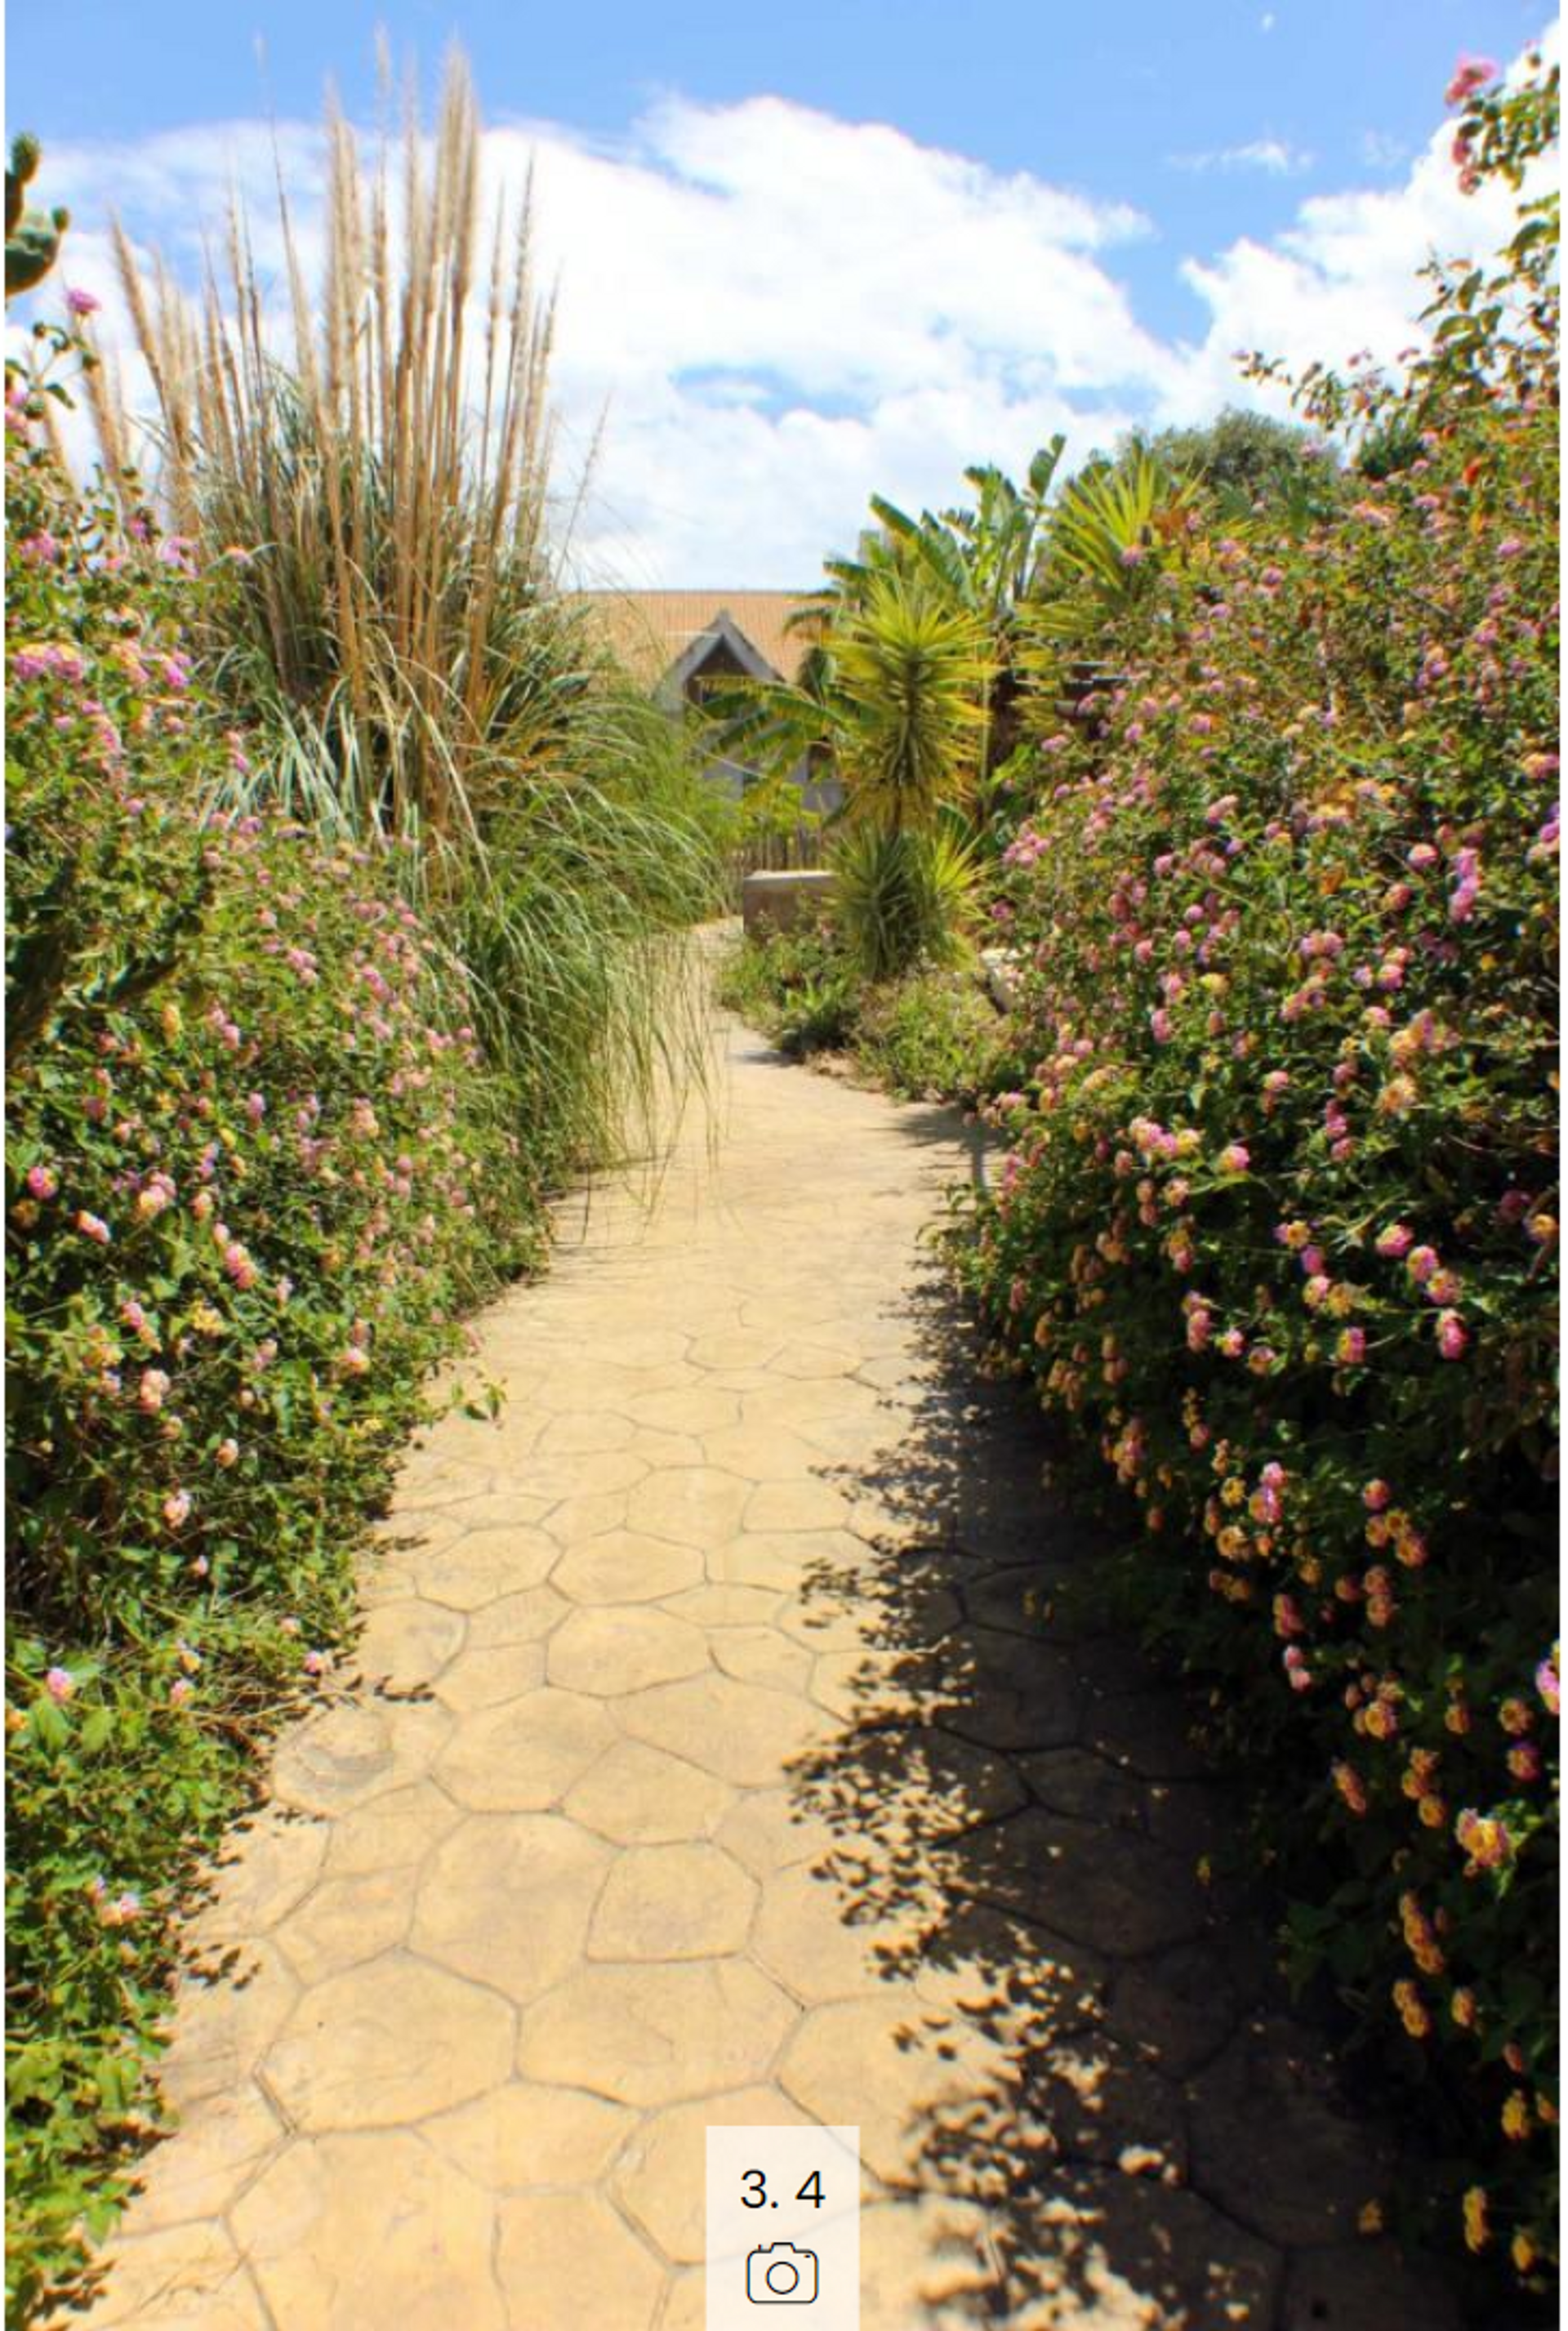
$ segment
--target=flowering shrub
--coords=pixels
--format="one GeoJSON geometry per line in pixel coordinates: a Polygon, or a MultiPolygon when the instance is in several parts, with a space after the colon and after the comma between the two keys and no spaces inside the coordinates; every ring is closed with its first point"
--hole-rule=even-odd
{"type": "MultiPolygon", "coordinates": [[[[1221,1727],[1254,1764],[1297,1900],[1288,1928],[1297,1974],[1323,1970],[1419,2077],[1446,2157],[1425,2198],[1471,2251],[1539,2288],[1554,2238],[1556,2098],[1552,2007],[1559,1664],[1555,1612],[1557,500],[1554,211],[1530,208],[1501,272],[1440,284],[1433,352],[1402,389],[1316,381],[1310,409],[1410,446],[1411,458],[1297,535],[1269,519],[1231,538],[1194,518],[1145,606],[1106,637],[1100,728],[1048,739],[1049,791],[1009,850],[1012,936],[1032,955],[1026,995],[1035,1073],[998,1111],[1012,1146],[960,1265],[1004,1353],[1143,1512],[1129,1585],[1155,1630],[1216,1685],[1221,1727]]],[[[1504,99],[1469,73],[1456,81],[1463,168],[1517,167],[1555,133],[1555,80],[1504,99]]]]}
{"type": "Polygon", "coordinates": [[[211,783],[246,751],[199,700],[178,629],[198,590],[190,547],[72,493],[47,447],[41,387],[12,375],[7,397],[9,1145],[7,1168],[10,1629],[6,1670],[14,1878],[9,1890],[13,2301],[24,2310],[73,2263],[80,2224],[97,2230],[118,2189],[104,2163],[157,2110],[146,2067],[170,1957],[169,1920],[191,1853],[233,1804],[242,1754],[265,1717],[323,1671],[351,1607],[350,1556],[362,1514],[385,1489],[391,1456],[425,1406],[421,1383],[457,1340],[460,1311],[537,1249],[539,1216],[518,1143],[468,1025],[462,985],[435,955],[382,854],[331,844],[279,819],[207,816],[211,783]]]}

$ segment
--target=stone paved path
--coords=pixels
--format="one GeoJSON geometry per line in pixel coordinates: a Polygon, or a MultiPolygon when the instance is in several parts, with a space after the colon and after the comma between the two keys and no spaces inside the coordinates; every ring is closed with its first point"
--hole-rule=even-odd
{"type": "Polygon", "coordinates": [[[1259,1936],[1196,1871],[1231,1810],[1187,1750],[1179,1711],[1127,1652],[1076,1618],[1069,1583],[1094,1543],[1041,1499],[1039,1436],[1014,1400],[972,1379],[919,1234],[967,1160],[955,1123],[786,1068],[737,1031],[717,1147],[690,1129],[651,1222],[629,1196],[601,1191],[544,1284],[517,1290],[480,1322],[483,1363],[510,1388],[499,1424],[449,1419],[406,1463],[394,1514],[364,1582],[368,1620],[356,1661],[279,1749],[271,1803],[236,1834],[197,1930],[208,1978],[185,1984],[166,2083],[183,2125],[152,2156],[89,2323],[176,2331],[699,2331],[703,2129],[709,2121],[859,2121],[865,2156],[864,2331],[995,2325],[1187,2331],[1441,2331],[1447,2302],[1354,2226],[1386,2169],[1383,2140],[1338,2112],[1316,2039],[1281,2011],[1259,1936]]]}

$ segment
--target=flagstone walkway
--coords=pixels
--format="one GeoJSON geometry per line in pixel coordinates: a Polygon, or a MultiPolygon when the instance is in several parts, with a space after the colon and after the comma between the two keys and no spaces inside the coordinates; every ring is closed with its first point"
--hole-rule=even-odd
{"type": "Polygon", "coordinates": [[[321,1706],[281,1741],[269,1803],[235,1833],[197,1928],[204,1974],[185,1983],[166,2084],[182,2126],[151,2155],[89,2324],[176,2331],[700,2331],[704,2126],[713,2121],[858,2121],[865,2164],[863,2331],[997,2325],[1174,2331],[1442,2331],[1449,2301],[1355,2224],[1387,2174],[1385,2139],[1343,2113],[1317,2038],[1283,2010],[1258,1927],[1198,1870],[1231,1812],[1187,1746],[1180,1708],[1122,1643],[1097,1634],[1072,1594],[1096,1545],[1041,1493],[1040,1431],[1014,1394],[975,1381],[921,1233],[971,1162],[957,1122],[794,1070],[734,1030],[717,1142],[691,1125],[650,1219],[628,1193],[600,1189],[543,1284],[517,1289],[480,1322],[481,1362],[509,1394],[499,1423],[447,1419],[411,1457],[365,1587],[366,1632],[321,1706]]]}

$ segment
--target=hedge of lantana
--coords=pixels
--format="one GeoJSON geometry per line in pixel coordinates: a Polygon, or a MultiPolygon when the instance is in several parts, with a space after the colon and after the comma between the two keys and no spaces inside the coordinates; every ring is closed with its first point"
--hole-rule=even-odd
{"type": "Polygon", "coordinates": [[[122,2191],[113,2167],[158,2112],[150,2070],[190,1858],[236,1803],[249,1753],[275,1715],[326,1672],[351,1608],[351,1554],[435,1364],[455,1349],[461,1310],[538,1249],[540,1216],[518,1143],[468,1025],[461,978],[432,950],[386,859],[264,817],[211,819],[202,805],[246,743],[204,704],[181,645],[181,623],[200,590],[189,547],[72,490],[49,448],[43,390],[13,370],[7,389],[8,1296],[8,2320],[70,2276],[122,2191]]]}
{"type": "MultiPolygon", "coordinates": [[[[1121,1512],[1142,1509],[1125,1583],[1155,1632],[1211,1685],[1218,1736],[1257,1778],[1263,1840],[1292,1891],[1288,1955],[1297,1975],[1326,1977],[1421,2093],[1432,2149],[1417,2193],[1389,2199],[1406,2227],[1435,2225],[1517,2286],[1544,2288],[1555,2225],[1556,1634],[1558,434],[1554,210],[1530,206],[1503,267],[1439,286],[1432,354],[1402,391],[1319,380],[1307,402],[1320,418],[1358,421],[1403,462],[1354,481],[1339,515],[1297,531],[1263,517],[1231,535],[1198,519],[1169,547],[1140,614],[1103,642],[1102,725],[1044,737],[1044,796],[1012,845],[1005,913],[1026,956],[1034,1077],[999,1107],[1012,1151],[960,1264],[1006,1364],[1028,1373],[1121,1512]]],[[[1505,98],[1468,81],[1458,146],[1465,168],[1517,170],[1555,134],[1555,78],[1505,98]]]]}

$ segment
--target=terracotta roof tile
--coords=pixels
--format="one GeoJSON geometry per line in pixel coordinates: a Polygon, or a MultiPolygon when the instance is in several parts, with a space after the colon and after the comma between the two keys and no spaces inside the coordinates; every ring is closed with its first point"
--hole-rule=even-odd
{"type": "Polygon", "coordinates": [[[786,619],[806,603],[804,595],[783,591],[730,590],[683,591],[584,591],[573,596],[594,611],[613,654],[639,681],[651,689],[722,611],[778,674],[794,680],[810,642],[808,633],[785,630],[786,619]]]}

